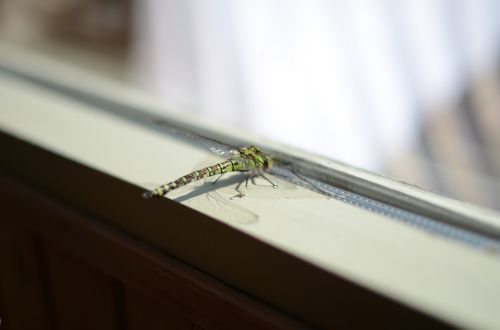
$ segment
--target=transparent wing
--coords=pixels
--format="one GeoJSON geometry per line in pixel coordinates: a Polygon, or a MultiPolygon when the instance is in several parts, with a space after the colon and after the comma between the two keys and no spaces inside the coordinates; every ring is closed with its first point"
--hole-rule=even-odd
{"type": "Polygon", "coordinates": [[[188,139],[193,141],[208,149],[214,153],[218,155],[229,157],[233,155],[237,152],[238,148],[215,140],[201,135],[187,129],[179,127],[172,123],[165,120],[154,120],[155,124],[159,125],[164,128],[170,133],[176,136],[188,139]]]}
{"type": "Polygon", "coordinates": [[[309,189],[313,188],[312,189],[323,193],[323,191],[319,189],[309,180],[295,171],[291,162],[285,159],[282,159],[277,156],[273,157],[274,165],[269,171],[270,174],[281,178],[296,185],[309,189]]]}

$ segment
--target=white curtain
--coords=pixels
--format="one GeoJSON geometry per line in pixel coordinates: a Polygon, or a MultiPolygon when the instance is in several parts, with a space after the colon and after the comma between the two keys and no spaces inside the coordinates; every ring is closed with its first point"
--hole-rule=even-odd
{"type": "Polygon", "coordinates": [[[471,74],[496,67],[498,57],[500,36],[499,1],[491,0],[382,0],[376,1],[288,0],[136,0],[136,26],[133,58],[135,79],[143,87],[190,111],[198,111],[225,123],[252,130],[280,141],[358,166],[378,171],[386,160],[397,156],[415,143],[421,120],[430,111],[438,111],[436,105],[456,102],[471,74]]]}

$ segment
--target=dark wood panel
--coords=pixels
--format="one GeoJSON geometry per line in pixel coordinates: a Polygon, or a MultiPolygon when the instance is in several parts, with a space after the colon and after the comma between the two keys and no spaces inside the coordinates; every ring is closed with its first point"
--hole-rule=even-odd
{"type": "MultiPolygon", "coordinates": [[[[10,329],[51,329],[51,312],[46,296],[44,278],[41,267],[39,250],[37,242],[31,233],[17,226],[6,226],[4,218],[0,231],[0,277],[2,309],[0,315],[3,327],[10,329]]],[[[2,208],[6,219],[13,219],[20,220],[15,212],[8,212],[6,208],[2,208]]]]}
{"type": "Polygon", "coordinates": [[[128,288],[126,291],[126,299],[125,297],[128,319],[128,330],[138,330],[147,329],[151,330],[170,329],[188,330],[197,329],[203,329],[206,327],[198,327],[194,321],[192,321],[185,317],[174,308],[165,307],[165,303],[161,304],[139,291],[133,288],[128,288]]]}
{"type": "Polygon", "coordinates": [[[51,292],[56,319],[57,329],[116,329],[119,323],[115,300],[114,288],[112,279],[70,254],[48,244],[45,249],[45,256],[51,292]]]}
{"type": "MultiPolygon", "coordinates": [[[[2,187],[6,181],[0,180],[0,198],[7,202],[4,207],[18,216],[17,225],[27,231],[36,233],[43,244],[39,243],[37,261],[46,270],[48,298],[47,306],[52,307],[54,321],[53,325],[60,329],[138,328],[143,323],[143,328],[165,325],[169,328],[208,329],[262,329],[303,328],[302,324],[271,307],[235,290],[140,241],[81,211],[66,206],[50,198],[16,186],[2,187]],[[122,287],[127,287],[126,291],[122,292],[122,287]]],[[[0,222],[2,229],[15,226],[13,221],[0,222]]],[[[23,305],[12,305],[18,313],[24,313],[23,305]]]]}
{"type": "MultiPolygon", "coordinates": [[[[4,326],[3,327],[2,330],[8,330],[8,328],[9,327],[5,326],[4,318],[5,320],[5,309],[4,307],[5,305],[3,301],[5,294],[3,287],[2,281],[0,275],[0,327],[4,326]]],[[[1,268],[0,266],[0,272],[3,270],[2,266],[1,268]]],[[[1,256],[0,258],[0,264],[2,261],[1,256]]],[[[0,239],[1,241],[1,236],[0,239]]],[[[0,248],[1,250],[1,246],[0,248]]]]}
{"type": "Polygon", "coordinates": [[[240,293],[178,261],[169,257],[133,238],[112,228],[96,219],[83,216],[59,205],[51,204],[50,209],[40,208],[38,214],[39,219],[44,219],[42,227],[39,221],[31,223],[34,229],[39,231],[45,240],[57,245],[114,278],[128,286],[140,289],[166,309],[170,309],[189,320],[192,325],[201,324],[210,328],[236,328],[240,329],[269,328],[298,328],[299,324],[284,316],[279,312],[240,293]]]}

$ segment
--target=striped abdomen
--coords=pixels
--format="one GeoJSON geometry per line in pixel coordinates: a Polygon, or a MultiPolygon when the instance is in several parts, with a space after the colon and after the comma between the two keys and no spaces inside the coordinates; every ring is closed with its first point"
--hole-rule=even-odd
{"type": "Polygon", "coordinates": [[[247,160],[238,158],[239,159],[230,159],[218,164],[198,170],[181,177],[174,181],[162,185],[151,191],[145,192],[143,196],[144,198],[159,197],[164,195],[173,190],[197,180],[219,174],[236,171],[243,171],[247,170],[248,164],[247,160]]]}

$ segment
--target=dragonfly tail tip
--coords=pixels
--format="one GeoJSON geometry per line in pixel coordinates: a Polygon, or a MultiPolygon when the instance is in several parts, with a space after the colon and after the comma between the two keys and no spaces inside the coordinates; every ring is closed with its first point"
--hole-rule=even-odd
{"type": "Polygon", "coordinates": [[[153,193],[151,191],[147,191],[143,193],[142,196],[145,199],[149,199],[153,197],[153,193]]]}

